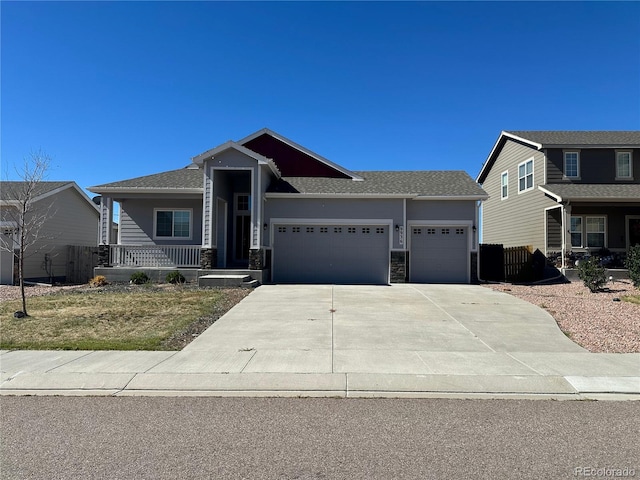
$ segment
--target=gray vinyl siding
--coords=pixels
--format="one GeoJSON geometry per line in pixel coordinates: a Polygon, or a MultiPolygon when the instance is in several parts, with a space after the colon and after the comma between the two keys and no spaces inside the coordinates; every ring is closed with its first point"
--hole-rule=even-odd
{"type": "Polygon", "coordinates": [[[49,254],[52,261],[52,275],[57,278],[66,276],[67,258],[67,246],[71,245],[84,246],[97,246],[98,236],[99,213],[85,198],[73,188],[69,188],[34,204],[39,208],[49,209],[47,213],[47,220],[39,231],[40,240],[35,247],[28,251],[25,260],[25,279],[44,279],[48,276],[43,266],[45,254],[49,254]]]}
{"type": "Polygon", "coordinates": [[[164,198],[150,199],[139,199],[129,198],[120,202],[120,243],[124,245],[147,245],[151,244],[164,245],[200,245],[202,234],[202,199],[168,199],[164,198]],[[154,209],[192,209],[192,236],[190,240],[185,239],[167,240],[163,239],[154,240],[154,209]]]}
{"type": "MultiPolygon", "coordinates": [[[[269,198],[265,205],[265,222],[271,224],[273,218],[300,219],[313,219],[362,220],[368,219],[377,220],[391,220],[393,225],[401,225],[403,221],[403,199],[327,199],[269,198]]],[[[393,230],[393,248],[402,248],[399,244],[399,234],[393,230]]],[[[269,238],[265,236],[265,246],[270,246],[269,238]]]]}
{"type": "Polygon", "coordinates": [[[482,186],[489,196],[488,200],[484,201],[482,207],[482,243],[495,243],[502,244],[506,247],[515,246],[530,245],[545,252],[544,223],[545,219],[544,208],[555,205],[554,201],[545,197],[543,193],[537,189],[538,185],[543,184],[545,167],[544,154],[508,139],[501,151],[485,180],[482,186]],[[534,189],[518,194],[518,164],[534,158],[534,189]],[[508,198],[501,200],[501,175],[504,171],[508,171],[508,198]]]}
{"type": "Polygon", "coordinates": [[[554,149],[547,150],[547,183],[584,183],[588,184],[619,183],[640,183],[640,149],[633,149],[633,180],[616,180],[616,150],[627,150],[610,148],[606,149],[599,148],[581,149],[554,149]],[[579,179],[567,179],[563,178],[564,161],[564,150],[571,151],[579,150],[580,175],[579,179]]]}
{"type": "Polygon", "coordinates": [[[474,222],[475,218],[475,201],[461,201],[408,200],[407,203],[407,221],[418,220],[447,221],[467,221],[474,222]]]}

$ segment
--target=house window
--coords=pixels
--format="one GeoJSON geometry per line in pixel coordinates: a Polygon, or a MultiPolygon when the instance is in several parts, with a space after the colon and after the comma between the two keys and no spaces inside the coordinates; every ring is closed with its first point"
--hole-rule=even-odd
{"type": "Polygon", "coordinates": [[[633,175],[632,168],[633,164],[632,159],[632,151],[617,151],[616,154],[616,179],[623,179],[628,180],[633,179],[633,175]]]}
{"type": "Polygon", "coordinates": [[[533,159],[531,159],[518,165],[518,192],[521,193],[533,189],[533,159]]]}
{"type": "Polygon", "coordinates": [[[508,198],[508,172],[503,172],[501,175],[501,199],[505,199],[508,198]]]}
{"type": "Polygon", "coordinates": [[[238,194],[236,198],[236,211],[239,212],[248,212],[250,209],[250,195],[246,194],[238,194]]]}
{"type": "Polygon", "coordinates": [[[576,179],[580,177],[579,161],[579,151],[565,151],[564,154],[564,178],[571,178],[576,179]]]}
{"type": "Polygon", "coordinates": [[[588,248],[606,248],[605,242],[606,224],[605,217],[590,217],[572,216],[570,226],[571,246],[579,248],[583,247],[588,248]]]}
{"type": "Polygon", "coordinates": [[[586,231],[587,247],[594,248],[605,248],[605,217],[586,217],[586,231]]]}
{"type": "Polygon", "coordinates": [[[155,237],[167,239],[191,239],[191,210],[155,210],[155,237]]]}
{"type": "Polygon", "coordinates": [[[583,242],[582,241],[582,217],[576,217],[572,216],[571,219],[570,229],[571,241],[571,247],[582,247],[583,242]]]}

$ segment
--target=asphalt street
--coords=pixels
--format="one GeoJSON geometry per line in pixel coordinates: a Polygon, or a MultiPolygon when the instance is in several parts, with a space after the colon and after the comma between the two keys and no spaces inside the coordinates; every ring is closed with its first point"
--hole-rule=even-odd
{"type": "Polygon", "coordinates": [[[418,478],[427,479],[612,478],[616,472],[627,472],[627,477],[640,477],[640,402],[416,399],[321,399],[169,397],[1,397],[0,402],[1,479],[79,479],[191,479],[210,478],[327,479],[418,478]]]}

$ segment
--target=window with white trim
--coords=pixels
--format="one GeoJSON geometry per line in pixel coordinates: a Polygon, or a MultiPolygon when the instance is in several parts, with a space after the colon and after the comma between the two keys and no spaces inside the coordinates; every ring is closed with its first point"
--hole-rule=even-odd
{"type": "Polygon", "coordinates": [[[594,248],[605,248],[605,217],[586,217],[586,233],[587,247],[594,248]]]}
{"type": "Polygon", "coordinates": [[[518,193],[526,192],[527,191],[533,189],[533,158],[518,165],[518,193]]]}
{"type": "Polygon", "coordinates": [[[571,247],[582,247],[583,242],[582,241],[582,217],[576,216],[572,216],[570,220],[570,225],[571,247]]]}
{"type": "Polygon", "coordinates": [[[580,177],[579,152],[577,151],[564,151],[564,177],[576,179],[580,177]]]}
{"type": "Polygon", "coordinates": [[[501,174],[501,199],[505,199],[508,198],[508,171],[506,171],[501,174]]]}
{"type": "Polygon", "coordinates": [[[633,179],[633,170],[632,151],[616,151],[616,179],[620,179],[629,180],[633,179]]]}
{"type": "Polygon", "coordinates": [[[571,246],[577,248],[606,248],[606,218],[603,216],[571,216],[570,223],[571,246]]]}
{"type": "Polygon", "coordinates": [[[183,209],[168,210],[156,209],[154,219],[154,233],[156,238],[169,239],[190,239],[192,234],[192,224],[191,220],[192,214],[191,210],[183,209]]]}

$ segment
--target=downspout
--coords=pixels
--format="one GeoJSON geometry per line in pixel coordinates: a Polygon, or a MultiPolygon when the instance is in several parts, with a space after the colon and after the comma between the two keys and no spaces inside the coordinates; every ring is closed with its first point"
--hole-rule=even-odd
{"type": "Polygon", "coordinates": [[[570,206],[570,201],[568,200],[561,204],[561,212],[562,234],[562,246],[561,250],[562,258],[561,267],[563,271],[567,268],[566,262],[567,248],[567,217],[566,219],[567,213],[566,207],[570,206]]]}

